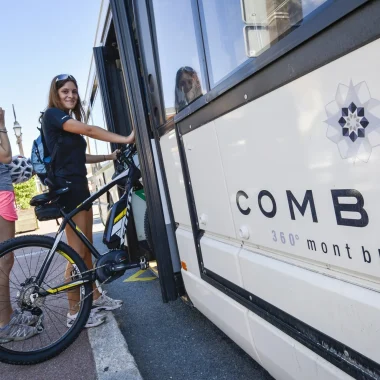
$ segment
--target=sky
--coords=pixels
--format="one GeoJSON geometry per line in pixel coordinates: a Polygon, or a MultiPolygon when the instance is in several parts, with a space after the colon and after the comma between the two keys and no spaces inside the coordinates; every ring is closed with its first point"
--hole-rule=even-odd
{"type": "Polygon", "coordinates": [[[25,156],[30,157],[32,142],[38,135],[37,129],[40,112],[46,108],[50,82],[55,75],[66,73],[71,74],[77,79],[80,97],[84,98],[101,4],[101,0],[0,0],[0,105],[5,111],[5,119],[13,155],[19,154],[13,129],[14,118],[11,104],[15,105],[17,120],[22,127],[22,140],[25,156]]]}

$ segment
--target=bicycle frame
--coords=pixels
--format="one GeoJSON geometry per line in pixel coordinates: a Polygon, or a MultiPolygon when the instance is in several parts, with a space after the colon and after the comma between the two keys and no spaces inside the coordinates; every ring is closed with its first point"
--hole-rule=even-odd
{"type": "MultiPolygon", "coordinates": [[[[128,177],[123,197],[126,194],[131,195],[133,185],[132,180],[137,170],[139,170],[132,160],[129,167],[123,172],[116,177],[109,183],[105,185],[70,212],[66,214],[62,209],[60,210],[63,217],[62,222],[57,232],[54,244],[49,253],[44,260],[35,280],[37,285],[40,287],[43,281],[52,261],[67,224],[71,227],[74,232],[85,245],[96,259],[98,259],[102,256],[94,246],[75,223],[72,218],[88,206],[114,186],[121,180],[128,177]]],[[[55,294],[62,291],[79,286],[87,282],[92,282],[96,280],[96,273],[94,277],[88,278],[84,278],[59,285],[59,286],[46,290],[46,292],[40,291],[41,296],[45,296],[49,294],[55,294]]],[[[137,268],[141,265],[130,263],[127,269],[137,268]]],[[[129,214],[130,213],[126,212],[126,224],[127,226],[129,214]]],[[[126,206],[128,209],[129,203],[128,201],[126,206]]]]}

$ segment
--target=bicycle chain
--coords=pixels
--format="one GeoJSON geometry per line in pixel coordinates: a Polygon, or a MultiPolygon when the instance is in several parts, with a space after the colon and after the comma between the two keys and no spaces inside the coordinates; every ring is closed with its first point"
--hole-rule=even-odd
{"type": "MultiPolygon", "coordinates": [[[[101,268],[107,265],[108,264],[104,264],[104,265],[97,267],[83,272],[79,272],[79,270],[77,275],[76,273],[75,276],[76,276],[80,274],[81,275],[91,272],[93,272],[97,270],[99,268],[101,268]]],[[[51,289],[54,284],[53,282],[51,285],[44,282],[44,284],[50,287],[51,289]]],[[[65,277],[64,277],[65,280],[69,279],[65,277]]],[[[56,280],[55,283],[58,283],[58,280],[56,280]]],[[[73,279],[73,276],[71,276],[71,279],[73,279]]],[[[75,264],[74,264],[75,266],[77,265],[75,264]]],[[[108,280],[107,278],[106,282],[108,280]]]]}
{"type": "MultiPolygon", "coordinates": [[[[91,295],[102,285],[107,282],[111,277],[112,279],[112,276],[109,276],[108,278],[97,286],[96,285],[95,289],[86,296],[75,305],[75,306],[79,306],[81,302],[82,302],[91,295]]],[[[96,283],[95,281],[91,283],[96,283]]]]}
{"type": "MultiPolygon", "coordinates": [[[[101,283],[93,290],[86,296],[78,302],[75,306],[79,306],[81,302],[82,302],[91,295],[102,285],[108,281],[113,276],[109,276],[108,278],[101,283]]],[[[105,264],[103,265],[98,267],[82,272],[80,272],[77,274],[76,275],[80,274],[82,277],[82,275],[87,273],[96,271],[96,270],[105,266],[109,264],[105,264]]],[[[95,281],[91,281],[92,284],[97,282],[96,281],[95,279],[95,281]]],[[[72,275],[71,278],[73,277],[72,275]]]]}

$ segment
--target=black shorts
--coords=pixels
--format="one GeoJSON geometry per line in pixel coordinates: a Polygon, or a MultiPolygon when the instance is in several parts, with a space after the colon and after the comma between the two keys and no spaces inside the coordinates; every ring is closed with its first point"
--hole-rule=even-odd
{"type": "MultiPolygon", "coordinates": [[[[55,182],[59,188],[69,187],[69,191],[60,195],[58,202],[61,207],[64,207],[64,211],[67,213],[73,210],[80,204],[89,197],[90,197],[90,193],[87,181],[86,183],[80,182],[80,183],[72,181],[62,178],[56,178],[55,182]]],[[[92,206],[91,203],[82,210],[90,210],[92,206]]]]}

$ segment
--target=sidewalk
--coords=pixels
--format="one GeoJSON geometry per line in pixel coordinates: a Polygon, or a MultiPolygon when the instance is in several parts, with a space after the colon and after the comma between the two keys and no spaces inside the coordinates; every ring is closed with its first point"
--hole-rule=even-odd
{"type": "MultiPolygon", "coordinates": [[[[65,351],[58,356],[46,362],[31,366],[17,366],[0,363],[1,380],[35,380],[39,379],[50,380],[117,380],[121,379],[136,380],[143,380],[132,356],[129,352],[127,344],[111,311],[107,313],[107,322],[96,328],[84,330],[73,344],[65,351]]],[[[26,233],[27,234],[43,234],[54,236],[58,228],[56,221],[41,222],[38,230],[26,233]]],[[[94,206],[94,234],[101,234],[103,230],[103,226],[95,212],[94,206]]],[[[104,252],[105,250],[101,243],[97,243],[96,245],[100,252],[104,252]]]]}

